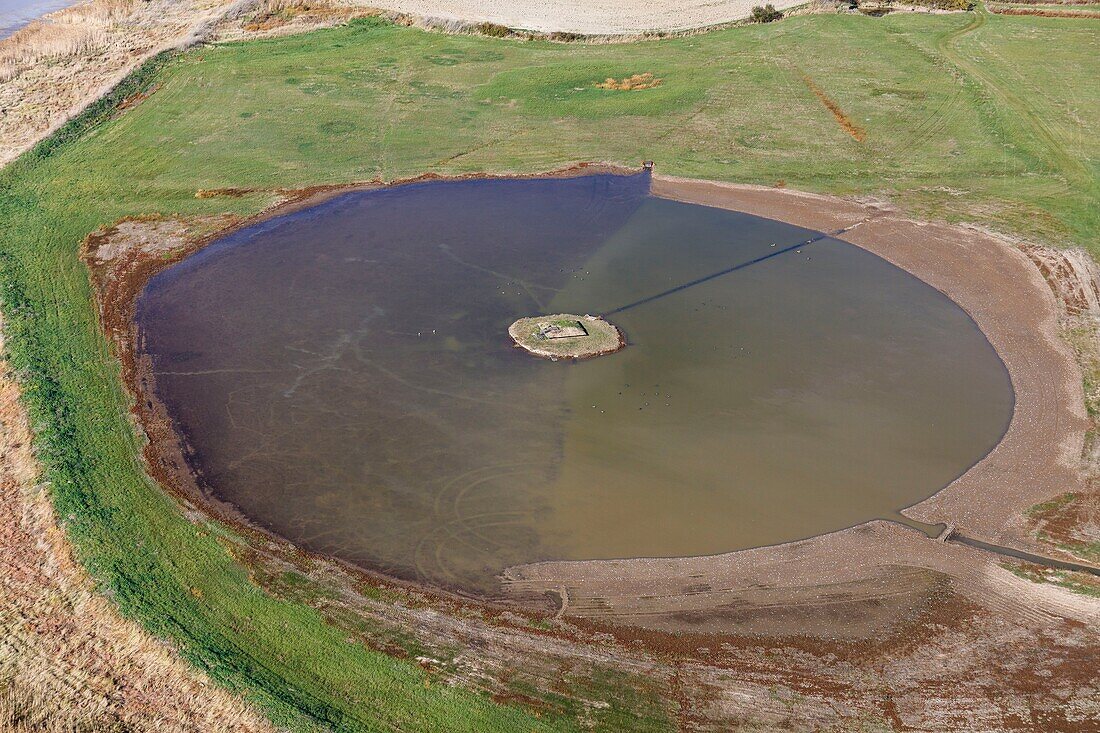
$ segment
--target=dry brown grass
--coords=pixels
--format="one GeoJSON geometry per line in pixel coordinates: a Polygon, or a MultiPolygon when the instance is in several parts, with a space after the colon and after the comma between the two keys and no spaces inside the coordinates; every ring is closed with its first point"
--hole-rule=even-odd
{"type": "Polygon", "coordinates": [[[632,91],[650,89],[659,86],[662,82],[662,78],[656,78],[650,71],[638,74],[634,74],[620,80],[610,77],[606,78],[603,82],[596,83],[595,87],[601,89],[623,91],[632,91]]]}
{"type": "Polygon", "coordinates": [[[16,678],[0,681],[0,733],[108,733],[128,733],[133,730],[106,710],[95,712],[75,712],[70,709],[62,709],[54,698],[45,696],[39,691],[26,689],[18,684],[16,678]]]}
{"type": "Polygon", "coordinates": [[[1017,16],[1031,16],[1055,18],[1100,18],[1100,10],[1095,11],[1089,10],[1021,7],[1009,7],[992,4],[989,8],[991,12],[1002,15],[1017,16]]]}
{"type": "Polygon", "coordinates": [[[863,142],[866,138],[866,131],[847,115],[835,100],[834,100],[806,74],[802,72],[802,79],[808,88],[830,112],[840,127],[858,142],[863,142]]]}
{"type": "Polygon", "coordinates": [[[136,0],[93,0],[87,3],[60,10],[37,22],[24,27],[0,44],[0,83],[9,80],[25,67],[100,53],[107,48],[110,38],[109,31],[132,15],[136,0]]]}

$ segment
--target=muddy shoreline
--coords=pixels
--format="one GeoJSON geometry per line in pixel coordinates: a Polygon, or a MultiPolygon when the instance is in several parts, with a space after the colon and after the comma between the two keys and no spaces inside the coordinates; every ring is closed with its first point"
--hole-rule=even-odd
{"type": "MultiPolygon", "coordinates": [[[[903,513],[922,522],[946,522],[975,537],[1024,549],[1036,549],[1024,530],[1025,509],[1082,482],[1077,464],[1085,427],[1078,367],[1059,337],[1055,296],[1029,259],[1007,243],[973,230],[907,220],[888,207],[776,189],[654,177],[654,196],[728,208],[822,231],[847,230],[839,237],[883,257],[945,293],[973,317],[1008,367],[1018,397],[1011,426],[999,446],[950,486],[903,513]],[[1001,485],[1013,475],[1023,484],[1003,494],[1001,485]]],[[[398,584],[433,597],[494,608],[551,610],[600,623],[644,627],[656,632],[720,634],[738,633],[780,635],[797,632],[805,614],[778,612],[814,602],[823,587],[844,588],[845,605],[884,607],[840,634],[864,637],[912,616],[883,598],[922,597],[935,583],[919,574],[928,572],[968,583],[995,561],[980,551],[940,543],[912,530],[880,520],[799,542],[707,557],[539,563],[511,568],[504,573],[504,598],[484,599],[335,561],[368,582],[398,584]],[[730,607],[755,608],[768,605],[774,618],[765,622],[730,607]]],[[[124,381],[134,400],[133,415],[149,439],[142,450],[150,474],[191,509],[201,508],[262,544],[274,543],[304,559],[333,561],[304,551],[254,524],[233,507],[217,500],[190,469],[188,448],[154,394],[150,365],[137,358],[134,307],[139,293],[153,275],[232,231],[312,206],[346,192],[452,178],[430,175],[393,183],[370,182],[277,192],[284,200],[251,218],[214,221],[205,235],[182,238],[170,252],[127,249],[107,263],[96,258],[106,244],[116,244],[118,227],[88,236],[83,251],[97,296],[101,320],[122,364],[124,381]]],[[[559,171],[515,177],[567,176],[600,173],[631,174],[637,171],[582,163],[559,171]]],[[[203,192],[201,196],[240,195],[239,191],[203,192]]]]}

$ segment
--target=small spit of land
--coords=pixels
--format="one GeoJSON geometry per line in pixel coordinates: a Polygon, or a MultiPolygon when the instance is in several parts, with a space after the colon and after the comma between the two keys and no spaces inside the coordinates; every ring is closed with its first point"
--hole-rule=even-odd
{"type": "Polygon", "coordinates": [[[550,359],[584,359],[609,354],[619,350],[625,345],[624,339],[616,326],[600,317],[589,315],[556,314],[545,316],[522,318],[514,322],[508,329],[509,334],[518,346],[537,356],[550,359]]]}
{"type": "MultiPolygon", "coordinates": [[[[145,473],[117,361],[97,322],[94,293],[78,253],[87,235],[127,223],[139,241],[143,224],[174,230],[180,251],[285,199],[328,185],[422,175],[550,170],[583,160],[656,161],[662,173],[889,199],[900,213],[845,234],[939,285],[968,286],[972,304],[1003,315],[995,344],[1010,365],[1018,393],[1030,397],[1008,463],[983,464],[918,514],[933,521],[957,514],[998,541],[1096,561],[1096,474],[1083,435],[1097,426],[1096,289],[1087,261],[1100,239],[1095,161],[1100,143],[1095,20],[981,14],[810,17],[651,43],[597,46],[450,36],[369,20],[310,35],[216,45],[158,57],[99,104],[0,172],[0,273],[10,364],[21,381],[42,473],[78,557],[121,610],[288,728],[467,730],[675,729],[693,728],[1086,730],[1097,715],[1095,584],[918,536],[892,525],[854,528],[819,545],[782,548],[751,571],[756,555],[726,559],[727,580],[758,583],[743,594],[719,578],[682,577],[673,561],[648,561],[647,570],[678,580],[678,596],[701,604],[661,614],[648,630],[622,625],[646,619],[653,585],[608,563],[567,585],[565,567],[533,568],[513,582],[554,601],[547,611],[493,608],[358,573],[304,554],[168,497],[145,473]],[[1009,241],[941,224],[924,226],[905,217],[981,223],[1015,236],[1009,241]],[[603,89],[599,84],[649,73],[662,83],[643,89],[603,89]],[[1024,479],[1052,470],[1041,482],[1008,482],[981,466],[1014,465],[1024,479]],[[976,485],[1005,500],[996,505],[967,502],[976,485]],[[1040,271],[1062,299],[1036,287],[1040,271]],[[1065,255],[1048,245],[1079,247],[1065,255]]],[[[751,211],[828,231],[831,218],[771,190],[751,211]]],[[[99,85],[161,45],[158,37],[116,63],[109,54],[88,59],[99,85]]],[[[0,94],[46,100],[52,91],[20,75],[5,82],[0,94]]],[[[32,64],[39,83],[56,66],[32,64]]],[[[153,1],[149,13],[178,5],[153,1]]]]}

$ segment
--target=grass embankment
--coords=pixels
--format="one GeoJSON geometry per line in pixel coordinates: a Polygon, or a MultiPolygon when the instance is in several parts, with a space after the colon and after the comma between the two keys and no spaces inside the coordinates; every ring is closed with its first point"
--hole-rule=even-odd
{"type": "MultiPolygon", "coordinates": [[[[117,365],[96,325],[88,277],[76,254],[83,236],[126,215],[254,212],[271,200],[265,190],[430,172],[533,171],[589,159],[631,164],[653,158],[664,173],[775,184],[846,194],[885,193],[920,216],[973,219],[1056,242],[1082,244],[1097,252],[1100,229],[1095,155],[1100,142],[1100,90],[1096,85],[1096,22],[997,17],[892,15],[882,18],[818,16],[639,45],[560,45],[438,35],[369,21],[311,35],[199,49],[143,68],[120,92],[0,173],[0,271],[11,361],[19,372],[60,517],[93,576],[117,603],[225,684],[260,702],[276,721],[298,729],[516,730],[577,727],[577,716],[550,712],[540,719],[464,690],[426,684],[424,670],[353,643],[306,605],[277,600],[258,588],[218,541],[219,527],[194,525],[144,476],[117,365]],[[661,85],[632,92],[597,88],[598,82],[646,73],[661,79],[661,85]],[[196,197],[197,190],[261,189],[243,197],[196,197]],[[117,114],[120,99],[155,86],[156,93],[117,114]],[[865,134],[860,142],[841,125],[846,116],[865,134]],[[834,103],[825,106],[806,78],[834,103]]],[[[619,684],[585,694],[613,704],[590,712],[599,726],[624,728],[661,727],[660,711],[638,703],[619,684]]]]}

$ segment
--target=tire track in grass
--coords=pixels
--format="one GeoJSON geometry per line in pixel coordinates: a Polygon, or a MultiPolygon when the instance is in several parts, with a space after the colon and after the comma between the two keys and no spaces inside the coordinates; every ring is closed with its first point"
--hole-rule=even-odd
{"type": "Polygon", "coordinates": [[[999,83],[996,74],[987,71],[973,59],[958,50],[957,45],[960,40],[983,27],[990,16],[984,4],[978,6],[972,19],[968,24],[946,34],[936,41],[936,49],[957,68],[981,84],[995,100],[1008,108],[1018,116],[1020,122],[1030,128],[1035,141],[1041,144],[1055,161],[1058,169],[1075,183],[1092,187],[1094,183],[1088,169],[1068,151],[1042,118],[1022,99],[1010,89],[999,83]]]}
{"type": "Polygon", "coordinates": [[[928,142],[947,129],[950,122],[957,114],[965,88],[962,82],[961,73],[956,70],[952,70],[948,64],[944,64],[942,58],[916,44],[908,36],[902,35],[898,39],[930,64],[933,70],[944,72],[951,81],[953,87],[933,110],[919,121],[912,130],[905,135],[905,140],[897,150],[897,155],[907,155],[922,148],[928,142]]]}

